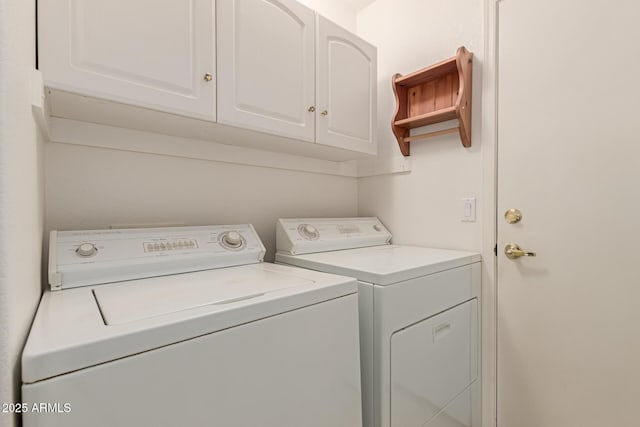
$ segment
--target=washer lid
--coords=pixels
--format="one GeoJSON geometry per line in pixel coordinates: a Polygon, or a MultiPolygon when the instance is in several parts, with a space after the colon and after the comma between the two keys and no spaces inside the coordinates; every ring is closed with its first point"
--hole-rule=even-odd
{"type": "Polygon", "coordinates": [[[106,325],[122,324],[204,306],[220,307],[229,304],[253,299],[272,292],[284,290],[288,288],[313,285],[315,281],[262,269],[252,269],[245,271],[239,276],[235,269],[227,269],[214,277],[210,274],[182,274],[127,282],[94,288],[93,292],[99,309],[106,325]]]}
{"type": "Polygon", "coordinates": [[[389,245],[300,255],[276,254],[276,261],[314,270],[354,277],[361,281],[382,285],[388,285],[398,282],[403,281],[480,261],[480,254],[470,252],[409,246],[389,245]]]}
{"type": "Polygon", "coordinates": [[[351,278],[305,270],[293,267],[264,263],[101,285],[97,285],[44,293],[22,355],[22,378],[24,383],[30,383],[169,345],[319,303],[357,292],[357,282],[351,278]]]}

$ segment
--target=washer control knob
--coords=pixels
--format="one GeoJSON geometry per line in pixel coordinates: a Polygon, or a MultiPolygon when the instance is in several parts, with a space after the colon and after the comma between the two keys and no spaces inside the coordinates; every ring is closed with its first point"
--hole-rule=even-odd
{"type": "Polygon", "coordinates": [[[230,247],[235,248],[237,248],[241,246],[243,242],[242,237],[238,232],[234,231],[230,231],[224,235],[223,239],[222,239],[224,243],[230,247]]]}
{"type": "Polygon", "coordinates": [[[377,224],[376,223],[373,227],[375,231],[376,231],[380,232],[382,229],[383,228],[379,225],[377,224]]]}
{"type": "Polygon", "coordinates": [[[302,237],[308,240],[317,240],[319,237],[319,232],[313,225],[309,224],[301,224],[298,228],[298,230],[302,237]]]}
{"type": "Polygon", "coordinates": [[[76,254],[79,256],[84,257],[88,257],[92,256],[96,254],[98,250],[96,246],[92,243],[90,243],[86,242],[79,245],[76,250],[76,254]]]}

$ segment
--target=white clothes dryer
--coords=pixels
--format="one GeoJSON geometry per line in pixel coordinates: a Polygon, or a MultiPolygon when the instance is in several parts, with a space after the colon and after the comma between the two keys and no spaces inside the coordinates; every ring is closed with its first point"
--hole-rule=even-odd
{"type": "Polygon", "coordinates": [[[277,246],[276,262],[358,278],[364,427],[479,427],[481,423],[479,359],[479,308],[481,273],[480,255],[476,253],[390,244],[391,234],[377,218],[312,219],[279,219],[276,232],[277,246]]]}
{"type": "Polygon", "coordinates": [[[101,230],[51,233],[50,251],[50,280],[52,289],[44,293],[22,356],[22,395],[26,410],[22,417],[24,427],[201,426],[287,426],[361,426],[361,405],[357,302],[357,285],[354,279],[262,262],[264,248],[252,225],[235,225],[127,230],[101,230]]]}

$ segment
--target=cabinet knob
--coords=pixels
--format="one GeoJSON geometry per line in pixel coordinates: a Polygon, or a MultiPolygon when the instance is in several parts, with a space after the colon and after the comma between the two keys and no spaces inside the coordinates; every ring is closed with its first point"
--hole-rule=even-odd
{"type": "Polygon", "coordinates": [[[204,76],[204,80],[208,82],[212,80],[213,79],[213,75],[210,73],[206,73],[204,76]]]}
{"type": "Polygon", "coordinates": [[[328,111],[326,110],[322,111],[321,114],[322,116],[326,116],[328,115],[328,111]]]}
{"type": "Polygon", "coordinates": [[[308,112],[315,112],[316,110],[314,106],[310,106],[308,109],[308,112]]]}

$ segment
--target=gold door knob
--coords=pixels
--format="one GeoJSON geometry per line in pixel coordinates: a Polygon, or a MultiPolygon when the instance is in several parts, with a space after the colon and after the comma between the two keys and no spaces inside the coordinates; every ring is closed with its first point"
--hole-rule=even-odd
{"type": "Polygon", "coordinates": [[[522,218],[522,214],[520,210],[511,208],[513,209],[511,209],[507,210],[504,215],[504,217],[507,223],[512,224],[518,223],[522,218]]]}
{"type": "Polygon", "coordinates": [[[316,110],[314,106],[309,106],[308,111],[309,112],[315,112],[316,110]]]}
{"type": "Polygon", "coordinates": [[[322,111],[321,114],[322,116],[326,116],[328,115],[328,111],[326,110],[322,111]]]}
{"type": "Polygon", "coordinates": [[[521,257],[535,257],[537,253],[531,252],[526,252],[520,248],[516,243],[510,243],[505,246],[504,252],[508,259],[517,259],[521,257]]]}
{"type": "Polygon", "coordinates": [[[212,81],[213,77],[214,76],[210,73],[206,73],[203,78],[206,82],[212,81]]]}

